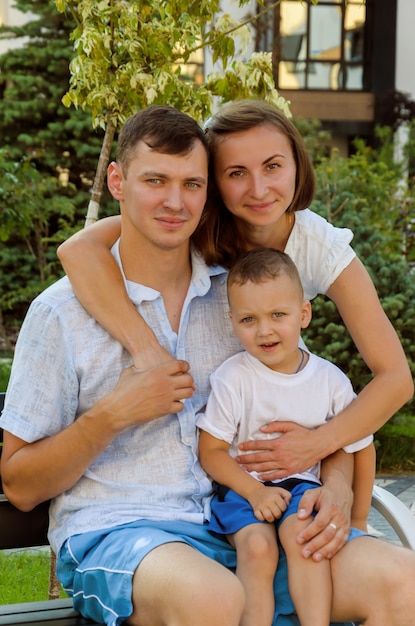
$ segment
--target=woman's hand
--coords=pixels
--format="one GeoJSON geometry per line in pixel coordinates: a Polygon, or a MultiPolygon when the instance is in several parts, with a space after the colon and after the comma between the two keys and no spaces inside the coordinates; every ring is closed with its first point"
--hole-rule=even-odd
{"type": "Polygon", "coordinates": [[[315,464],[323,455],[319,456],[318,441],[315,434],[319,429],[311,430],[294,423],[280,421],[282,422],[272,422],[261,428],[261,431],[268,434],[273,433],[281,435],[271,439],[264,439],[248,441],[239,445],[240,449],[249,453],[237,456],[237,461],[248,472],[257,471],[260,475],[261,480],[273,480],[283,478],[293,474],[302,472],[315,464]]]}
{"type": "Polygon", "coordinates": [[[144,371],[153,367],[157,367],[174,359],[172,355],[159,344],[157,340],[154,340],[153,342],[146,345],[140,351],[133,354],[133,360],[134,368],[138,371],[144,371]]]}

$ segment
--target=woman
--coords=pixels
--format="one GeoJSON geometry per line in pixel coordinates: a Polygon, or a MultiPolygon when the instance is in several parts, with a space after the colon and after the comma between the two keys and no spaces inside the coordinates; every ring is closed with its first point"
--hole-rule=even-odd
{"type": "MultiPolygon", "coordinates": [[[[243,450],[251,453],[238,459],[249,471],[266,472],[269,480],[302,471],[339,449],[378,430],[413,395],[413,382],[404,353],[394,329],[384,313],[369,275],[349,245],[353,235],[348,229],[335,228],[307,208],[314,194],[314,178],[311,162],[300,136],[294,125],[272,106],[262,101],[240,101],[225,105],[210,121],[206,130],[211,152],[211,167],[209,199],[199,227],[192,239],[208,263],[230,266],[239,253],[260,246],[273,247],[287,252],[297,265],[303,283],[306,299],[311,299],[319,293],[326,294],[335,303],[352,338],[373,376],[354,402],[327,424],[310,431],[289,423],[277,423],[267,426],[266,432],[282,432],[283,436],[268,441],[268,452],[259,452],[264,443],[257,441],[244,443],[243,450]]],[[[161,347],[128,298],[119,272],[108,251],[119,234],[119,218],[110,218],[89,229],[80,232],[59,248],[58,254],[80,300],[93,316],[115,336],[132,354],[136,367],[145,368],[171,357],[161,347]],[[113,278],[109,282],[110,264],[113,278]]],[[[373,457],[355,468],[362,493],[366,493],[365,509],[373,480],[374,466],[373,457]]],[[[362,516],[357,507],[354,512],[355,523],[362,516]]]]}

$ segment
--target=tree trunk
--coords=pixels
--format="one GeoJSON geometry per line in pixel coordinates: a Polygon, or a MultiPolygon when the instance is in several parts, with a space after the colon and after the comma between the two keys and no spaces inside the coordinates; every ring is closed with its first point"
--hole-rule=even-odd
{"type": "Polygon", "coordinates": [[[84,227],[89,226],[97,220],[98,216],[103,188],[113,140],[115,132],[115,125],[110,121],[108,121],[102,146],[94,181],[84,227]]]}

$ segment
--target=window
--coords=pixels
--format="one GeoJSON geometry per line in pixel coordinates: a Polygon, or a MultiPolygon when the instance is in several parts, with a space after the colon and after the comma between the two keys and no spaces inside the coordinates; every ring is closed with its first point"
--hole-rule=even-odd
{"type": "Polygon", "coordinates": [[[360,91],[367,90],[365,49],[366,5],[365,0],[321,0],[317,5],[313,5],[310,0],[284,0],[275,8],[273,16],[268,15],[262,19],[257,32],[257,50],[273,50],[275,80],[279,89],[360,91]]]}

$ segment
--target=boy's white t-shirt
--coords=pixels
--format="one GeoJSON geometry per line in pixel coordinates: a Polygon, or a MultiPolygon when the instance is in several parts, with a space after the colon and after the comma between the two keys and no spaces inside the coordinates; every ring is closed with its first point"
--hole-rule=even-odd
{"type": "MultiPolygon", "coordinates": [[[[205,413],[198,416],[197,426],[213,436],[230,444],[230,455],[237,456],[239,443],[255,439],[272,439],[279,434],[265,434],[259,429],[265,424],[276,421],[292,421],[309,428],[315,428],[325,423],[349,405],[356,395],[348,378],[336,365],[309,352],[309,360],[299,373],[289,375],[273,371],[245,351],[228,358],[211,376],[211,393],[208,400],[205,413]]],[[[304,472],[293,476],[307,480],[319,481],[320,475],[320,463],[304,472]]],[[[366,447],[373,441],[373,435],[343,448],[347,452],[353,453],[366,447]]],[[[251,474],[258,479],[256,472],[251,474]]]]}

